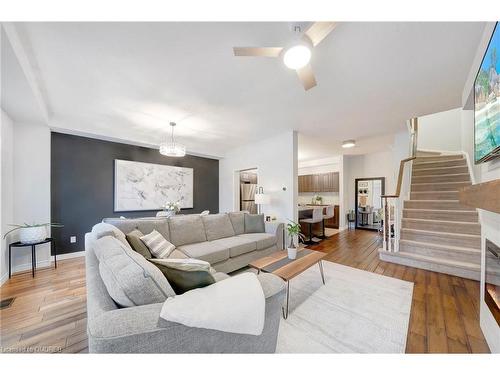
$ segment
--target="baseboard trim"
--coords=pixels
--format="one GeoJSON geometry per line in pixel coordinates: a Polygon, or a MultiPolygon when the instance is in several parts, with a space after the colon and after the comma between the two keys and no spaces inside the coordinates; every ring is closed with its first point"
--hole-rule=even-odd
{"type": "Polygon", "coordinates": [[[0,286],[2,286],[8,279],[8,272],[5,273],[5,274],[0,277],[0,286]]]}
{"type": "MultiPolygon", "coordinates": [[[[76,252],[66,253],[58,255],[57,254],[57,259],[60,260],[70,259],[74,258],[81,257],[85,256],[85,251],[78,251],[76,252]]],[[[51,261],[54,261],[54,256],[51,256],[51,261]]]]}

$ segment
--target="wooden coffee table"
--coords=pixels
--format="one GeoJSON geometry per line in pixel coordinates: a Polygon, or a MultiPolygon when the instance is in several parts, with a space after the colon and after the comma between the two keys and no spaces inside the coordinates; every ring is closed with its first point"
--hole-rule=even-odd
{"type": "Polygon", "coordinates": [[[259,272],[268,272],[280,277],[286,282],[286,305],[282,310],[284,319],[287,319],[289,311],[290,285],[290,280],[316,264],[318,263],[323,284],[325,283],[322,261],[322,259],[328,254],[308,249],[302,249],[297,251],[297,255],[296,259],[289,259],[286,250],[277,252],[265,257],[259,259],[250,263],[249,266],[255,269],[259,272]]]}

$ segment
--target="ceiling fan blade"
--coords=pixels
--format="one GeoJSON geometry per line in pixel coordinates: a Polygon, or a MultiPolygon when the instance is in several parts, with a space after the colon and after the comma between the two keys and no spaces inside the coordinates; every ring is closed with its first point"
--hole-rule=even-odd
{"type": "Polygon", "coordinates": [[[338,24],[335,22],[315,22],[305,31],[305,35],[309,38],[313,45],[314,46],[318,45],[338,24]]]}
{"type": "Polygon", "coordinates": [[[312,66],[308,63],[307,65],[299,69],[297,69],[297,72],[299,79],[304,87],[306,91],[316,86],[317,84],[314,74],[312,70],[312,66]]]}
{"type": "Polygon", "coordinates": [[[233,51],[235,56],[246,56],[267,57],[278,57],[283,49],[282,47],[233,47],[233,51]]]}

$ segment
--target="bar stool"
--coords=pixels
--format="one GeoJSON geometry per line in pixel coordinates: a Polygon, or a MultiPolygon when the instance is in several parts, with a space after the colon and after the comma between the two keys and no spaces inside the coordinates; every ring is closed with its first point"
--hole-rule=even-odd
{"type": "Polygon", "coordinates": [[[325,231],[325,221],[330,219],[334,217],[334,206],[327,206],[326,209],[326,213],[323,217],[322,223],[323,227],[323,233],[322,238],[326,238],[325,231]]]}
{"type": "Polygon", "coordinates": [[[312,231],[312,225],[323,221],[323,208],[313,208],[312,218],[309,218],[300,220],[300,223],[304,223],[309,225],[309,239],[306,244],[311,244],[315,243],[312,240],[313,236],[312,231]]]}

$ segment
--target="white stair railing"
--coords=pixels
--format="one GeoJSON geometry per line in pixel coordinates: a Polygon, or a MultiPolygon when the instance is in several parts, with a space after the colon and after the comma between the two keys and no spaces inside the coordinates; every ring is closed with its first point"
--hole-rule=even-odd
{"type": "Polygon", "coordinates": [[[398,177],[395,194],[389,195],[382,195],[383,201],[383,213],[384,217],[383,232],[383,250],[391,252],[395,252],[399,251],[399,243],[400,237],[402,212],[404,201],[407,197],[410,185],[412,161],[416,158],[417,152],[418,122],[418,118],[413,118],[409,120],[410,138],[410,157],[401,160],[400,163],[398,177]],[[408,171],[406,180],[405,177],[405,170],[408,171]],[[403,181],[405,184],[403,190],[403,181]]]}

